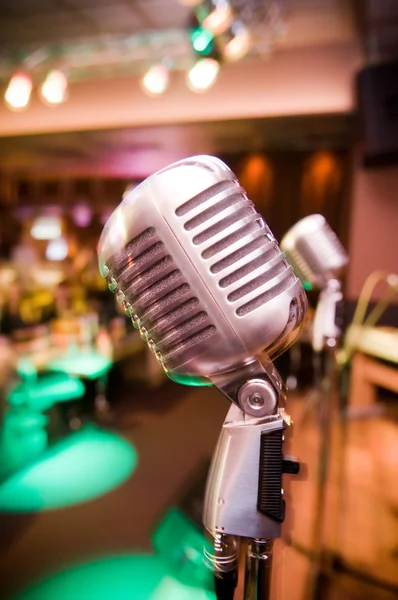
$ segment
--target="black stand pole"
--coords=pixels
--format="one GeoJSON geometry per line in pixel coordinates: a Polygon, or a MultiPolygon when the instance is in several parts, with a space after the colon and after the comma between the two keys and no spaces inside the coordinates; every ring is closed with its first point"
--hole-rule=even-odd
{"type": "Polygon", "coordinates": [[[270,600],[272,566],[273,540],[265,540],[255,539],[248,542],[246,561],[244,596],[244,600],[270,600]]]}

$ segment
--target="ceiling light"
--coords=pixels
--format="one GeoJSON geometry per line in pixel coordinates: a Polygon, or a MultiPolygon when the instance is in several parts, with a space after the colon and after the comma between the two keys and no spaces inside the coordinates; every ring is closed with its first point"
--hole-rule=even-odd
{"type": "Polygon", "coordinates": [[[51,70],[48,74],[40,89],[40,95],[45,102],[51,105],[55,105],[60,104],[66,100],[67,96],[68,81],[64,73],[58,70],[51,70]]]}
{"type": "Polygon", "coordinates": [[[214,37],[213,33],[209,30],[204,28],[200,25],[198,25],[191,29],[191,40],[192,46],[195,52],[206,55],[210,54],[213,48],[214,41],[214,37]]]}
{"type": "Polygon", "coordinates": [[[209,30],[215,34],[219,34],[225,31],[230,25],[233,19],[233,12],[230,3],[226,0],[205,0],[194,10],[199,22],[204,28],[209,30]]]}
{"type": "Polygon", "coordinates": [[[245,56],[250,49],[251,41],[251,37],[249,31],[241,21],[234,21],[231,25],[227,32],[223,34],[225,38],[225,44],[223,48],[223,54],[225,59],[231,61],[239,60],[245,56]]]}
{"type": "Polygon", "coordinates": [[[8,107],[14,110],[20,110],[26,108],[29,102],[33,85],[31,79],[28,75],[21,73],[16,73],[11,79],[4,96],[8,107]]]}
{"type": "Polygon", "coordinates": [[[220,67],[219,61],[209,58],[208,58],[198,60],[195,64],[189,71],[187,75],[187,83],[190,89],[196,92],[202,92],[208,90],[214,83],[217,77],[220,67]]]}
{"type": "Polygon", "coordinates": [[[198,5],[202,0],[178,0],[180,4],[184,6],[188,6],[193,7],[198,5]]]}
{"type": "Polygon", "coordinates": [[[169,82],[169,71],[164,65],[158,64],[151,67],[144,75],[141,81],[141,84],[145,92],[151,95],[158,96],[165,92],[168,86],[169,82]]]}

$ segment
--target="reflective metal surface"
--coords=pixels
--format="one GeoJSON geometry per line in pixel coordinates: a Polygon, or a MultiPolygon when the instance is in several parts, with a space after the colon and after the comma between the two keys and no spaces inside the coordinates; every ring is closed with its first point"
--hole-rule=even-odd
{"type": "Polygon", "coordinates": [[[270,596],[272,567],[273,545],[273,540],[254,539],[249,541],[247,550],[245,580],[244,600],[269,600],[270,596]]]}
{"type": "Polygon", "coordinates": [[[191,384],[233,369],[251,357],[265,352],[270,358],[286,349],[298,335],[306,308],[306,298],[300,282],[287,262],[274,237],[230,169],[219,159],[208,156],[196,156],[176,163],[154,174],[126,195],[105,226],[98,247],[100,269],[108,284],[171,378],[183,383],[185,377],[191,384]]]}
{"type": "Polygon", "coordinates": [[[260,513],[257,508],[259,484],[261,433],[284,429],[285,422],[280,414],[262,419],[255,419],[246,415],[234,405],[232,405],[225,420],[214,455],[208,479],[205,500],[203,521],[206,528],[212,531],[223,532],[243,537],[256,538],[275,538],[280,536],[280,523],[260,513]]]}
{"type": "Polygon", "coordinates": [[[288,260],[294,268],[297,275],[301,280],[305,281],[318,288],[322,288],[329,279],[336,278],[348,263],[348,256],[340,241],[323,216],[319,214],[313,214],[299,221],[283,237],[280,245],[288,260]]]}

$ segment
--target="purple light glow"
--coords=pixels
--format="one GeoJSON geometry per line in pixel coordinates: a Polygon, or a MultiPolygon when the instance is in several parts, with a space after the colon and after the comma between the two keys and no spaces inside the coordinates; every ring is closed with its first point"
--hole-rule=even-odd
{"type": "Polygon", "coordinates": [[[90,206],[86,204],[78,204],[73,209],[73,218],[75,225],[82,228],[87,227],[91,224],[93,215],[92,210],[90,206]]]}

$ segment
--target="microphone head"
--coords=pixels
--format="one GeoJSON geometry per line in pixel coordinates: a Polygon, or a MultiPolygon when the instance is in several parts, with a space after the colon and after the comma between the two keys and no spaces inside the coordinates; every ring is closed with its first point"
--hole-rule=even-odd
{"type": "Polygon", "coordinates": [[[286,233],[281,242],[281,248],[300,279],[309,283],[316,288],[323,288],[328,281],[339,277],[348,262],[348,256],[340,241],[323,216],[319,214],[314,214],[300,220],[286,233]]]}
{"type": "Polygon", "coordinates": [[[153,174],[126,195],[106,223],[98,245],[99,267],[109,286],[170,377],[180,382],[200,385],[213,376],[230,370],[265,352],[271,358],[288,348],[297,336],[306,311],[307,301],[301,283],[286,260],[269,228],[246,195],[233,172],[219,159],[209,156],[195,156],[175,163],[153,174]]]}

